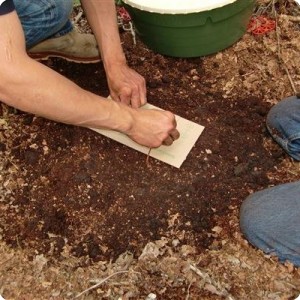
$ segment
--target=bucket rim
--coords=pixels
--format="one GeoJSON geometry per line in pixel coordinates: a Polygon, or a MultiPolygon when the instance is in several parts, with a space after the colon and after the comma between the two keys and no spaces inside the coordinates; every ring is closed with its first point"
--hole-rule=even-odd
{"type": "Polygon", "coordinates": [[[174,0],[170,1],[170,0],[165,1],[159,0],[121,0],[126,4],[134,8],[145,11],[153,13],[168,14],[178,14],[197,13],[207,11],[225,6],[233,3],[239,0],[208,0],[204,1],[194,0],[184,0],[186,1],[178,0],[174,0]]]}

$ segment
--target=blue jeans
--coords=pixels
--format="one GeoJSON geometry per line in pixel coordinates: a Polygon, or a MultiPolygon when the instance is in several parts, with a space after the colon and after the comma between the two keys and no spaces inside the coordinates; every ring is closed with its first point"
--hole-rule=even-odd
{"type": "Polygon", "coordinates": [[[300,161],[300,99],[294,96],[281,101],[271,109],[268,115],[267,120],[267,127],[270,133],[274,139],[290,156],[299,161],[300,161]]]}
{"type": "MultiPolygon", "coordinates": [[[[249,196],[242,205],[240,213],[240,226],[241,230],[250,243],[269,254],[275,254],[282,262],[288,260],[292,262],[295,266],[300,266],[300,181],[285,184],[260,191],[249,196]]],[[[290,156],[297,160],[300,160],[300,99],[294,96],[281,101],[270,110],[267,119],[267,126],[272,136],[290,156]]]]}
{"type": "Polygon", "coordinates": [[[240,213],[240,226],[241,230],[250,243],[259,248],[268,254],[273,254],[277,256],[281,262],[288,260],[296,266],[300,266],[300,181],[292,183],[284,184],[257,192],[249,196],[242,205],[240,213]]]}
{"type": "Polygon", "coordinates": [[[29,49],[36,44],[50,37],[58,37],[66,34],[72,30],[73,28],[72,24],[69,19],[73,4],[73,0],[13,0],[20,20],[24,31],[27,49],[29,49]]]}

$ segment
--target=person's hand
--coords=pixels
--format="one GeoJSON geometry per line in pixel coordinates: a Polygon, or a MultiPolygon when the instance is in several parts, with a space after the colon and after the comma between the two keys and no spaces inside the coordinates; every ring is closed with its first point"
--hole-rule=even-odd
{"type": "Polygon", "coordinates": [[[126,133],[131,139],[140,144],[146,146],[150,148],[156,148],[162,145],[171,145],[180,135],[176,127],[177,126],[174,114],[168,111],[158,110],[136,109],[133,118],[133,122],[131,127],[126,133]]]}
{"type": "Polygon", "coordinates": [[[109,72],[107,72],[107,78],[110,91],[110,95],[114,101],[118,101],[127,105],[131,105],[133,109],[134,108],[138,108],[143,105],[147,103],[146,96],[146,86],[145,79],[135,71],[127,66],[124,62],[123,64],[119,64],[110,67],[109,72]]]}

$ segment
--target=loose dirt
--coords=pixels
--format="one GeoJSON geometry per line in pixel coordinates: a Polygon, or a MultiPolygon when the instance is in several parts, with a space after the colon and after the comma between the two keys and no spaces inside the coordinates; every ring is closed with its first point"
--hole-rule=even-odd
{"type": "MultiPolygon", "coordinates": [[[[121,270],[128,272],[121,275],[126,280],[107,281],[101,288],[85,294],[87,299],[144,299],[152,291],[160,299],[249,299],[291,299],[300,292],[300,273],[292,265],[280,266],[274,258],[268,258],[247,244],[240,235],[238,225],[238,209],[248,194],[271,186],[299,179],[299,167],[272,140],[265,127],[266,116],[271,106],[294,93],[291,82],[300,89],[300,30],[299,21],[293,21],[297,8],[290,0],[278,4],[278,30],[257,37],[248,33],[235,45],[215,55],[193,59],[170,58],[153,52],[138,40],[135,46],[130,32],[121,31],[122,42],[129,64],[147,79],[148,102],[206,127],[180,170],[151,158],[149,167],[144,155],[87,129],[60,124],[2,106],[0,139],[2,196],[0,204],[1,216],[1,235],[3,253],[1,284],[4,297],[19,299],[58,299],[71,298],[91,285],[90,279],[101,278],[121,270]],[[33,292],[32,286],[38,286],[35,277],[40,278],[41,285],[33,292]],[[278,33],[280,37],[280,60],[278,54],[278,33]],[[16,265],[9,265],[13,258],[16,265]]],[[[91,92],[104,96],[109,94],[102,64],[80,65],[51,58],[45,64],[91,92]]],[[[83,22],[77,26],[83,28],[87,24],[83,22]]]]}

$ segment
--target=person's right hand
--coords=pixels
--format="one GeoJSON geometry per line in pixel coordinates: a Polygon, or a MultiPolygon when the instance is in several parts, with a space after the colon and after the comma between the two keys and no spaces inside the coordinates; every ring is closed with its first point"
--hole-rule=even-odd
{"type": "Polygon", "coordinates": [[[150,148],[156,148],[162,145],[171,145],[180,135],[176,127],[177,126],[174,114],[168,111],[158,110],[150,110],[139,108],[141,109],[136,109],[133,115],[133,122],[131,127],[126,133],[131,139],[140,144],[146,146],[150,148]]]}

